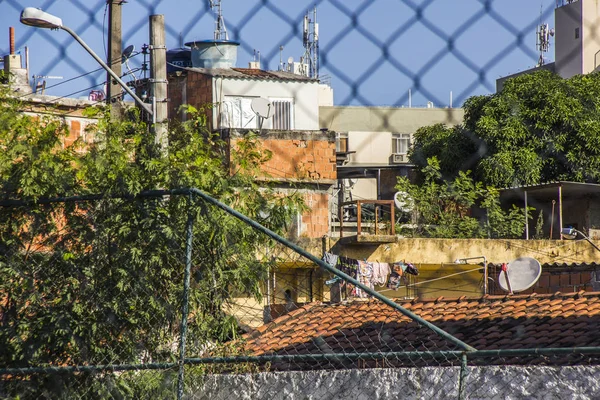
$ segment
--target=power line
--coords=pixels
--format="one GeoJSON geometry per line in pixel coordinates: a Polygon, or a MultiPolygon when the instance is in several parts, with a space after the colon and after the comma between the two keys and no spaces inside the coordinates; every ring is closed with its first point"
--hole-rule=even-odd
{"type": "MultiPolygon", "coordinates": [[[[56,87],[58,86],[72,81],[86,76],[104,69],[101,67],[94,70],[85,73],[80,75],[55,84],[47,87],[45,88],[46,90],[52,88],[56,87]]],[[[16,97],[16,99],[17,99],[25,97],[30,96],[33,94],[31,93],[27,93],[29,94],[24,94],[20,96],[16,97]]]]}

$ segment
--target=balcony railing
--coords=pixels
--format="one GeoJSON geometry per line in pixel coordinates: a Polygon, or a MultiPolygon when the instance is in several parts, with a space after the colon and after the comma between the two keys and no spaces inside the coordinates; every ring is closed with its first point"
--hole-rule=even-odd
{"type": "Polygon", "coordinates": [[[339,228],[340,239],[344,234],[344,223],[351,225],[356,222],[356,235],[395,235],[395,229],[394,200],[357,200],[341,203],[338,208],[339,228]]]}

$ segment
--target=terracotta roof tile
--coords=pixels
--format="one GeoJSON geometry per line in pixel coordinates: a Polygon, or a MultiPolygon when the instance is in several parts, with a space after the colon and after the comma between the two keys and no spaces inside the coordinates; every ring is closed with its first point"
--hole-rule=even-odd
{"type": "MultiPolygon", "coordinates": [[[[465,297],[450,299],[440,298],[429,300],[396,301],[401,305],[479,350],[556,347],[595,346],[600,345],[600,337],[597,332],[600,321],[600,293],[580,292],[566,294],[556,293],[548,295],[487,296],[475,299],[465,297]]],[[[336,304],[310,303],[257,329],[245,336],[248,354],[316,354],[338,352],[388,352],[456,349],[455,345],[382,303],[371,300],[336,304]]],[[[342,362],[326,361],[327,368],[348,367],[342,362]]],[[[546,358],[539,358],[526,361],[533,363],[547,363],[546,358]]],[[[314,363],[306,363],[316,369],[314,363]]],[[[292,368],[289,362],[286,368],[292,368]]]]}

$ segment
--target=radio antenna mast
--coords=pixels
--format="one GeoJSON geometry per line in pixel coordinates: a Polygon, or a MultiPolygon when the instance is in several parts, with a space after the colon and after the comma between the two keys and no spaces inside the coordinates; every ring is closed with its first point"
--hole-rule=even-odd
{"type": "Polygon", "coordinates": [[[215,23],[214,40],[229,40],[229,39],[222,13],[221,0],[209,0],[209,4],[212,10],[215,11],[216,15],[215,23]]]}
{"type": "Polygon", "coordinates": [[[317,18],[317,10],[315,5],[312,14],[312,20],[310,11],[308,10],[303,20],[303,44],[305,51],[302,62],[308,64],[307,76],[317,79],[319,76],[319,38],[317,18]]]}
{"type": "Polygon", "coordinates": [[[539,50],[540,54],[537,66],[541,66],[545,64],[545,59],[544,54],[549,51],[550,43],[550,37],[555,35],[554,29],[550,29],[548,24],[542,23],[542,4],[540,7],[540,17],[539,24],[536,29],[536,49],[539,50]]]}

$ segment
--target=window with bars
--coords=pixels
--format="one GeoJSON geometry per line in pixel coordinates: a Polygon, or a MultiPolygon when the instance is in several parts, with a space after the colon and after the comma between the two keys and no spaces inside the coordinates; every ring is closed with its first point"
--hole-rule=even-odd
{"type": "Polygon", "coordinates": [[[272,129],[279,130],[290,130],[294,129],[294,116],[293,101],[290,99],[273,99],[271,101],[273,108],[272,129]]]}
{"type": "Polygon", "coordinates": [[[411,135],[406,133],[393,133],[392,136],[392,154],[407,154],[410,146],[411,135]]]}

